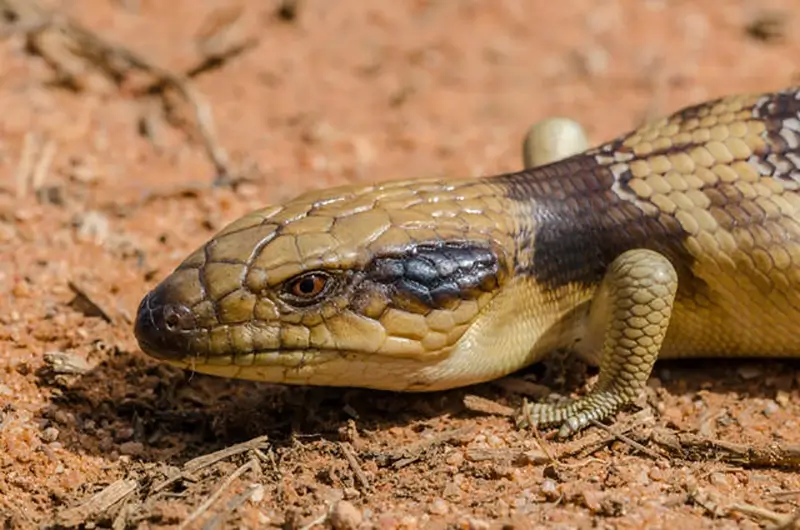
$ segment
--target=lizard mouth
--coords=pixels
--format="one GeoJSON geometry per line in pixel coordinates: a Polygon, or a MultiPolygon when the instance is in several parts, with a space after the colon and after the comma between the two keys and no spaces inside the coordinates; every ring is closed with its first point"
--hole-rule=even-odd
{"type": "Polygon", "coordinates": [[[332,359],[356,355],[358,353],[329,349],[319,349],[304,347],[255,348],[223,354],[216,354],[210,349],[208,340],[211,330],[196,326],[196,317],[188,306],[168,300],[165,289],[157,287],[146,295],[139,304],[134,327],[134,334],[142,351],[155,358],[186,367],[201,367],[207,365],[223,366],[228,365],[245,366],[279,366],[287,368],[300,368],[314,364],[322,364],[332,359]]]}

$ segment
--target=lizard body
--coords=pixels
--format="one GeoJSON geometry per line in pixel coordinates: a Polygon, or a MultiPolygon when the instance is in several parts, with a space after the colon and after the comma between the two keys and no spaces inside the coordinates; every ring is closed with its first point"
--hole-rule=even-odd
{"type": "Polygon", "coordinates": [[[401,391],[431,391],[468,385],[500,377],[539,360],[557,348],[569,348],[600,369],[598,384],[585,396],[566,404],[532,404],[524,416],[537,425],[560,425],[562,437],[581,429],[592,419],[604,419],[639,395],[657,358],[733,356],[797,357],[800,349],[800,88],[780,92],[730,96],[688,107],[593,148],[514,173],[479,178],[406,180],[312,191],[286,203],[258,210],[230,224],[195,252],[141,301],[134,330],[143,351],[178,365],[216,375],[291,384],[365,387],[401,391]]]}

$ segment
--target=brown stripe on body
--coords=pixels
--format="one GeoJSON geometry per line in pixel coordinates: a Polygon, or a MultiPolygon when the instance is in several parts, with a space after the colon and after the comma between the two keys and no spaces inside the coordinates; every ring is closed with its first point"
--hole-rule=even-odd
{"type": "Polygon", "coordinates": [[[760,176],[773,176],[789,189],[794,190],[800,189],[800,157],[797,152],[800,145],[800,105],[799,92],[795,90],[789,90],[765,96],[758,102],[754,110],[755,116],[763,121],[766,131],[766,142],[763,148],[763,152],[750,161],[758,168],[760,176]]]}
{"type": "MultiPolygon", "coordinates": [[[[594,285],[599,282],[609,264],[621,253],[632,248],[650,248],[669,257],[678,270],[681,286],[680,296],[707,289],[706,283],[692,272],[698,259],[711,262],[763,250],[778,262],[782,241],[800,241],[800,228],[776,197],[800,188],[800,100],[796,88],[773,94],[732,96],[689,107],[663,119],[657,120],[588,152],[549,165],[495,178],[507,188],[506,195],[528,213],[528,222],[522,229],[517,272],[530,274],[550,289],[569,284],[594,285]]],[[[794,206],[795,197],[783,195],[794,206]]],[[[760,271],[749,272],[758,281],[760,271]]]]}
{"type": "Polygon", "coordinates": [[[690,270],[693,259],[683,244],[686,234],[679,223],[671,216],[645,212],[634,203],[619,196],[613,189],[616,179],[609,166],[601,165],[593,155],[582,154],[558,163],[500,177],[501,181],[506,185],[508,198],[523,204],[529,204],[529,226],[521,233],[517,272],[530,275],[551,290],[574,283],[585,287],[597,285],[601,280],[608,266],[618,255],[632,248],[648,248],[661,252],[674,262],[683,278],[693,278],[690,270]]]}

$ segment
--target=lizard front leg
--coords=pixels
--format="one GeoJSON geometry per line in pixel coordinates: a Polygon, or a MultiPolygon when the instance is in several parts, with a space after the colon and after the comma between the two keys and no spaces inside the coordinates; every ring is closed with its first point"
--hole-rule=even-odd
{"type": "Polygon", "coordinates": [[[593,300],[589,316],[589,330],[596,329],[602,336],[602,349],[599,360],[600,370],[598,383],[586,396],[563,404],[525,404],[521,409],[518,424],[544,426],[560,424],[559,436],[564,438],[582,429],[592,420],[602,420],[613,414],[622,406],[633,402],[642,391],[656,361],[669,325],[678,283],[677,273],[668,259],[659,253],[644,249],[634,249],[621,254],[609,267],[593,300]]]}

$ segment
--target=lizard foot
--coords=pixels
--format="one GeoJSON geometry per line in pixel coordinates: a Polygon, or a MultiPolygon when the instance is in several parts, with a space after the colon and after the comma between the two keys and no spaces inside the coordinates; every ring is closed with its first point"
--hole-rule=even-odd
{"type": "Polygon", "coordinates": [[[592,420],[601,421],[609,417],[622,407],[632,401],[629,397],[620,392],[611,390],[592,393],[582,398],[556,404],[530,403],[524,403],[517,414],[517,427],[524,428],[532,426],[539,427],[546,427],[559,425],[558,437],[564,439],[578,432],[587,426],[592,420]]]}
{"type": "Polygon", "coordinates": [[[614,414],[620,407],[633,401],[640,395],[651,372],[665,337],[677,288],[677,272],[665,256],[647,249],[635,249],[623,253],[612,262],[603,279],[590,308],[588,326],[588,342],[598,343],[600,372],[597,385],[584,397],[565,404],[525,404],[522,410],[522,424],[545,425],[561,424],[558,436],[565,438],[582,429],[593,420],[602,420],[614,414]]]}

